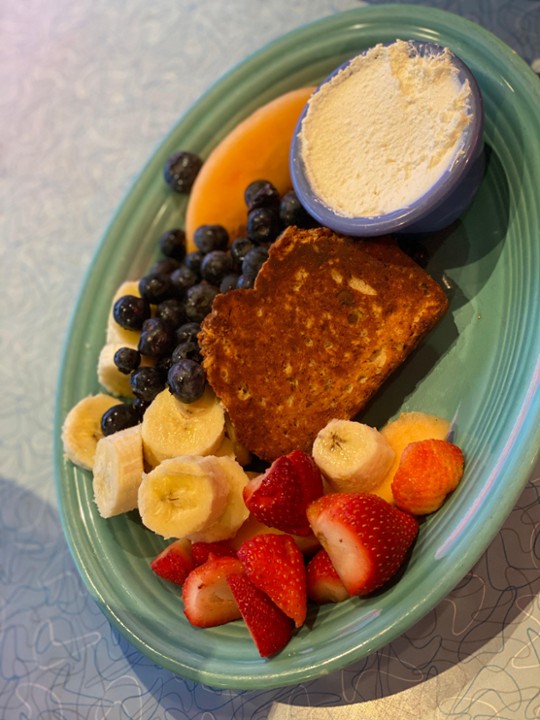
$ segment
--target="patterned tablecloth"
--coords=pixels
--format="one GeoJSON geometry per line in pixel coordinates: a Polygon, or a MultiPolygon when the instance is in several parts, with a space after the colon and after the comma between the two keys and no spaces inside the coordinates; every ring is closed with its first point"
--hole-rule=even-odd
{"type": "MultiPolygon", "coordinates": [[[[144,658],[111,627],[80,580],[61,531],[53,480],[52,435],[55,386],[68,318],[94,250],[113,213],[150,154],[177,119],[217,77],[266,42],[306,22],[362,4],[353,0],[311,0],[307,2],[222,0],[117,0],[28,0],[3,4],[0,20],[1,226],[0,257],[1,316],[0,489],[0,719],[5,720],[147,719],[208,720],[367,718],[540,718],[539,488],[540,469],[538,465],[511,515],[482,558],[444,601],[400,638],[364,660],[320,680],[279,690],[259,692],[218,691],[175,676],[144,658]]],[[[443,0],[429,3],[464,15],[494,31],[538,70],[540,61],[540,3],[536,0],[443,0]]]]}

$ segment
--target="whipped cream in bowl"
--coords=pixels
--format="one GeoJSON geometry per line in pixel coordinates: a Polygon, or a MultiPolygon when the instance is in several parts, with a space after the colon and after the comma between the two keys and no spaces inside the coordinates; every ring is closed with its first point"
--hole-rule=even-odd
{"type": "Polygon", "coordinates": [[[393,43],[376,45],[338,67],[314,92],[299,118],[291,147],[290,166],[293,185],[300,200],[313,217],[333,230],[355,236],[372,236],[395,232],[431,232],[448,226],[464,212],[478,190],[484,171],[483,106],[481,94],[473,74],[467,66],[447,48],[432,43],[397,40],[393,43]]]}

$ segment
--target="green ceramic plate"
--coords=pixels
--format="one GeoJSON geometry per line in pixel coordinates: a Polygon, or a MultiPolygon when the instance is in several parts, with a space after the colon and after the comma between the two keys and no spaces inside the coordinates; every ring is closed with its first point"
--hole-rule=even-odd
{"type": "Polygon", "coordinates": [[[72,321],[58,391],[56,434],[57,487],[64,532],[82,577],[112,623],[138,648],[160,665],[183,676],[218,687],[267,688],[300,682],[343,667],[383,646],[409,628],[450,592],[484,551],[514,505],[525,484],[540,442],[539,356],[540,338],[540,83],[533,73],[507,46],[475,24],[445,12],[407,5],[368,7],[336,15],[288,34],[248,59],[209,90],[181,120],[146,166],[113,220],[92,263],[72,321]],[[458,441],[468,457],[465,479],[443,509],[424,523],[407,569],[399,581],[373,598],[352,600],[311,612],[308,622],[282,653],[269,661],[260,659],[241,621],[206,631],[192,629],[184,618],[178,591],[153,577],[148,564],[163,542],[142,527],[135,513],[103,522],[92,503],[90,475],[63,461],[59,430],[68,409],[83,396],[98,390],[95,370],[111,297],[122,279],[137,277],[152,262],[159,233],[177,224],[183,205],[166,190],[161,173],[164,159],[177,149],[191,149],[205,156],[222,136],[253,109],[288,89],[320,80],[349,56],[380,41],[391,41],[397,37],[432,41],[451,47],[475,72],[484,96],[489,157],[485,181],[472,207],[446,237],[431,239],[431,273],[450,287],[451,309],[441,325],[385,389],[369,411],[367,421],[381,423],[402,409],[419,409],[449,417],[458,412],[458,441]]]}

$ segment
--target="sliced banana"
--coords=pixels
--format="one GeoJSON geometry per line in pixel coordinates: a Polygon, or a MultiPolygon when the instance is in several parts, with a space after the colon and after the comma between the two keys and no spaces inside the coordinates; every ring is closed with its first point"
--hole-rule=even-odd
{"type": "Polygon", "coordinates": [[[103,436],[101,428],[101,418],[105,411],[118,403],[118,399],[104,393],[86,396],[73,406],[66,416],[62,429],[62,439],[64,452],[67,458],[76,465],[89,470],[93,468],[96,449],[98,442],[103,436]]]}
{"type": "Polygon", "coordinates": [[[121,297],[129,294],[140,298],[139,281],[125,281],[120,285],[113,298],[108,318],[106,333],[106,344],[115,343],[124,346],[137,347],[140,335],[139,331],[125,329],[115,321],[113,314],[114,303],[121,297]]]}
{"type": "Polygon", "coordinates": [[[143,525],[165,538],[181,538],[201,531],[215,522],[224,511],[229,493],[229,484],[217,465],[203,462],[204,458],[188,455],[167,459],[144,476],[138,492],[138,505],[143,525]]]}
{"type": "Polygon", "coordinates": [[[369,492],[379,484],[387,473],[393,462],[395,453],[385,437],[376,429],[358,422],[347,420],[333,419],[319,432],[314,442],[312,452],[314,460],[326,478],[330,491],[343,492],[369,492]]]}
{"type": "Polygon", "coordinates": [[[93,482],[94,500],[102,517],[107,518],[133,510],[137,507],[138,499],[138,489],[141,483],[144,471],[141,432],[141,425],[136,425],[102,438],[98,441],[95,457],[93,473],[93,482]]]}
{"type": "Polygon", "coordinates": [[[212,390],[208,387],[202,397],[193,403],[184,403],[179,400],[167,389],[158,394],[144,413],[142,425],[142,438],[145,459],[151,467],[155,467],[165,460],[182,455],[197,455],[201,456],[213,454],[220,446],[224,437],[224,411],[212,390]]]}
{"type": "MultiPolygon", "coordinates": [[[[117,343],[108,343],[103,346],[98,359],[97,373],[99,383],[110,393],[116,396],[127,397],[133,397],[133,393],[131,387],[129,378],[130,376],[120,372],[114,361],[115,354],[121,347],[134,347],[136,350],[136,346],[117,343]]],[[[143,355],[141,358],[141,367],[154,364],[152,359],[143,355]]]]}
{"type": "Polygon", "coordinates": [[[236,429],[233,424],[227,413],[225,416],[225,434],[232,444],[236,460],[243,466],[247,465],[252,461],[252,456],[250,452],[243,444],[238,437],[236,429]]]}
{"type": "Polygon", "coordinates": [[[249,513],[243,498],[243,490],[249,479],[242,467],[237,461],[230,456],[206,456],[200,460],[205,467],[212,467],[216,473],[221,474],[228,485],[229,491],[227,500],[224,510],[215,522],[200,531],[189,535],[192,541],[214,542],[232,538],[247,519],[249,513]]]}

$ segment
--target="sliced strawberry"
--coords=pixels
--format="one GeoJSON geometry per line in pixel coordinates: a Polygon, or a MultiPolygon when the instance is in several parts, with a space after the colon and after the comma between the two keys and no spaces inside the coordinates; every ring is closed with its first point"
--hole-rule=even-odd
{"type": "Polygon", "coordinates": [[[261,522],[269,526],[295,535],[306,536],[310,535],[311,531],[306,515],[306,509],[311,502],[322,495],[323,491],[322,475],[311,457],[302,451],[295,451],[276,459],[265,473],[250,480],[244,490],[244,500],[251,513],[261,522]]]}
{"type": "Polygon", "coordinates": [[[334,567],[330,558],[326,550],[320,549],[309,562],[306,569],[307,575],[307,595],[310,600],[320,605],[322,604],[340,602],[350,597],[337,572],[334,567]]]}
{"type": "Polygon", "coordinates": [[[259,589],[266,593],[281,610],[289,617],[294,620],[296,627],[300,627],[305,621],[307,609],[306,580],[306,574],[303,557],[294,540],[289,534],[260,534],[244,542],[240,547],[237,554],[243,565],[247,576],[259,589]]]}
{"type": "Polygon", "coordinates": [[[193,542],[191,548],[193,560],[195,566],[200,565],[207,561],[210,555],[219,556],[235,556],[236,552],[228,540],[222,540],[224,541],[207,542],[201,541],[193,542]]]}
{"type": "Polygon", "coordinates": [[[198,627],[211,627],[223,624],[241,617],[241,614],[227,581],[229,575],[243,572],[242,563],[236,558],[226,556],[220,557],[212,556],[206,562],[192,570],[184,582],[182,593],[185,614],[190,623],[198,627]]]}
{"type": "Polygon", "coordinates": [[[266,657],[273,655],[285,647],[291,638],[293,630],[293,621],[277,607],[267,594],[257,588],[245,574],[230,574],[228,578],[228,583],[252,638],[261,656],[266,657]]]}
{"type": "Polygon", "coordinates": [[[310,505],[307,514],[315,533],[328,554],[349,595],[366,595],[384,585],[397,572],[418,532],[418,521],[411,515],[401,511],[375,495],[359,493],[331,493],[320,498],[310,505]]]}
{"type": "Polygon", "coordinates": [[[463,475],[464,457],[460,448],[446,440],[430,439],[411,443],[403,450],[398,468],[394,476],[391,487],[395,504],[401,509],[415,515],[425,515],[435,511],[441,507],[447,495],[457,487],[463,475]]]}
{"type": "Polygon", "coordinates": [[[194,567],[194,563],[191,551],[191,545],[189,541],[184,539],[179,539],[172,542],[151,561],[150,566],[154,573],[162,578],[178,585],[182,585],[188,575],[194,567]]]}

